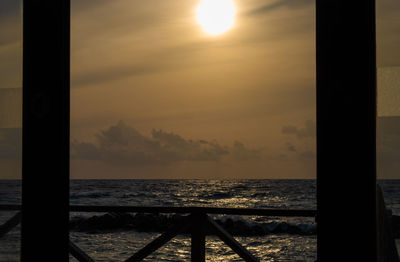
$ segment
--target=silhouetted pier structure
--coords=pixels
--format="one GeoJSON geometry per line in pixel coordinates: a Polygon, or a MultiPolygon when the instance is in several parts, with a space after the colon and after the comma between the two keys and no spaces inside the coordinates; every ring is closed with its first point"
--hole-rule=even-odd
{"type": "MultiPolygon", "coordinates": [[[[128,206],[99,206],[77,205],[70,205],[69,212],[118,212],[141,213],[164,213],[187,214],[182,221],[172,226],[126,260],[125,262],[141,261],[176,236],[189,230],[191,237],[191,261],[197,262],[201,262],[205,261],[205,238],[207,229],[217,236],[237,254],[245,261],[252,262],[259,260],[237,241],[208,214],[229,215],[260,216],[295,217],[316,217],[316,210],[282,209],[266,209],[244,208],[229,208],[207,207],[174,207],[128,206]]],[[[90,262],[94,261],[91,257],[71,241],[69,241],[69,253],[81,262],[90,262]]],[[[0,228],[0,238],[19,224],[21,217],[21,212],[18,212],[0,228]]],[[[21,205],[0,205],[0,211],[16,211],[21,209],[21,205]]]]}
{"type": "MultiPolygon", "coordinates": [[[[175,236],[189,232],[191,236],[191,261],[200,262],[205,261],[205,240],[206,232],[211,232],[217,236],[237,254],[245,261],[259,261],[259,259],[252,254],[229,234],[226,230],[219,225],[209,214],[218,215],[266,216],[271,217],[312,217],[316,218],[317,210],[295,209],[273,209],[239,208],[199,207],[176,207],[154,206],[122,206],[78,205],[71,205],[68,212],[79,212],[104,213],[108,212],[123,213],[158,213],[186,214],[182,221],[176,223],[126,260],[125,262],[141,261],[171,240],[175,236]]],[[[377,185],[377,221],[379,245],[380,249],[378,261],[400,261],[394,238],[393,226],[389,211],[386,207],[381,187],[377,185]]],[[[0,224],[0,239],[19,224],[21,220],[21,205],[3,205],[0,205],[0,211],[19,211],[1,226],[0,224]]],[[[94,260],[79,247],[69,240],[69,253],[80,262],[93,262],[94,260]]]]}
{"type": "MultiPolygon", "coordinates": [[[[316,0],[316,50],[317,154],[317,208],[318,212],[317,243],[318,261],[342,261],[344,253],[348,261],[378,261],[382,250],[377,244],[378,236],[376,194],[376,55],[375,0],[357,1],[335,0],[316,0]],[[353,226],[360,221],[363,217],[363,226],[353,226]],[[337,246],[331,243],[340,243],[340,253],[337,246]],[[343,238],[343,232],[347,232],[348,237],[343,238]]],[[[21,261],[55,261],[68,261],[68,235],[69,203],[69,154],[70,50],[70,0],[23,0],[23,121],[22,194],[21,261]],[[42,220],[36,214],[48,212],[47,206],[37,204],[46,202],[50,196],[55,203],[52,207],[52,221],[42,220]],[[42,247],[42,243],[38,238],[53,240],[46,243],[46,252],[38,252],[42,247]]]]}

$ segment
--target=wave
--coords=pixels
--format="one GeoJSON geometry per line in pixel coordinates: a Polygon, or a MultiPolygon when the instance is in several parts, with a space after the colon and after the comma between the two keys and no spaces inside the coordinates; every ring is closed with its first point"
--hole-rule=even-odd
{"type": "Polygon", "coordinates": [[[87,193],[80,193],[70,194],[70,199],[74,199],[89,198],[97,199],[98,198],[110,197],[112,195],[108,192],[89,192],[87,193]]]}
{"type": "MultiPolygon", "coordinates": [[[[171,226],[182,221],[184,216],[180,215],[148,214],[138,213],[134,214],[128,213],[119,213],[111,212],[100,216],[82,217],[82,216],[70,218],[70,230],[89,233],[101,233],[109,231],[128,230],[134,230],[140,232],[163,232],[171,226]]],[[[271,234],[285,234],[312,235],[316,235],[316,223],[306,224],[292,224],[284,222],[271,222],[267,223],[251,222],[239,218],[225,217],[219,218],[214,220],[233,236],[261,236],[271,234]]],[[[212,235],[211,230],[207,229],[205,234],[212,235]]]]}
{"type": "Polygon", "coordinates": [[[225,192],[216,192],[209,195],[206,195],[205,198],[208,199],[212,200],[217,199],[227,199],[232,198],[232,194],[225,192]]]}

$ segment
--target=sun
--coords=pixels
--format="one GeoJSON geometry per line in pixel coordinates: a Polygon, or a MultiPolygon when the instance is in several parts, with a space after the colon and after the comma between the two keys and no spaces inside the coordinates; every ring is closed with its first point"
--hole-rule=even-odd
{"type": "Polygon", "coordinates": [[[226,32],[233,27],[235,21],[236,9],[233,0],[202,0],[200,4],[196,7],[196,17],[197,21],[202,27],[205,32],[211,35],[219,35],[226,32]]]}

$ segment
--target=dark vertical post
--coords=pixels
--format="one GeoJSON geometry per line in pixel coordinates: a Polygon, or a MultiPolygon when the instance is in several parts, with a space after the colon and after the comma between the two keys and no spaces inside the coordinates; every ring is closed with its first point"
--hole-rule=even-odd
{"type": "Polygon", "coordinates": [[[393,229],[391,210],[387,210],[384,199],[382,190],[378,184],[377,186],[377,228],[378,234],[377,238],[378,242],[378,261],[382,262],[386,261],[395,262],[399,262],[399,256],[397,250],[395,239],[395,233],[393,229]]]}
{"type": "Polygon", "coordinates": [[[205,262],[205,230],[206,214],[202,213],[194,213],[196,214],[192,214],[191,245],[191,261],[194,262],[205,262]]]}
{"type": "Polygon", "coordinates": [[[316,0],[317,79],[317,213],[318,261],[376,261],[377,252],[376,241],[376,131],[376,72],[375,39],[375,0],[358,1],[336,0],[316,0]]]}
{"type": "Polygon", "coordinates": [[[69,80],[70,30],[70,5],[69,0],[23,0],[23,149],[22,180],[21,261],[68,261],[69,179],[69,80]]]}

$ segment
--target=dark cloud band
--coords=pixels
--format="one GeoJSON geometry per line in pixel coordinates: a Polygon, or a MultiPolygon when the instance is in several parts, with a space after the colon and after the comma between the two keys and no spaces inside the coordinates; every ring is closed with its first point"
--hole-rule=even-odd
{"type": "Polygon", "coordinates": [[[243,161],[260,158],[261,150],[249,150],[242,143],[235,141],[232,147],[221,145],[216,141],[196,140],[185,139],[179,135],[161,130],[152,129],[151,136],[146,136],[140,133],[135,129],[121,121],[96,135],[98,144],[82,142],[76,140],[71,143],[71,157],[76,158],[90,160],[96,160],[110,163],[134,165],[165,165],[182,161],[218,161],[225,156],[231,155],[235,161],[243,161]]]}

